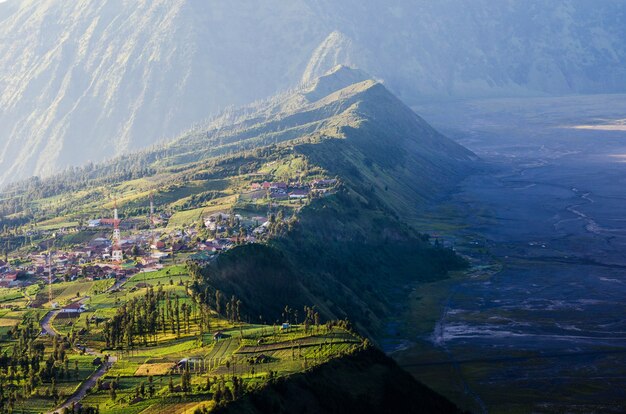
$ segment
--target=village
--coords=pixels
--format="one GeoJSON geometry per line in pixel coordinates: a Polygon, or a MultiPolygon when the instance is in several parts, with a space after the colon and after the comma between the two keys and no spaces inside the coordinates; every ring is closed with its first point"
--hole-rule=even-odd
{"type": "Polygon", "coordinates": [[[125,205],[116,198],[95,217],[86,218],[73,226],[60,226],[53,229],[30,227],[27,234],[16,237],[31,237],[31,243],[0,260],[0,344],[14,346],[21,332],[27,332],[32,342],[45,349],[46,363],[37,376],[8,379],[3,375],[5,386],[28,386],[19,399],[22,411],[29,413],[93,412],[94,406],[102,413],[139,413],[152,408],[165,412],[181,406],[180,398],[191,399],[185,408],[207,410],[242,393],[244,389],[295,373],[365,347],[367,343],[351,331],[346,321],[322,322],[315,308],[305,306],[302,312],[286,307],[283,319],[272,324],[263,321],[253,322],[239,313],[239,300],[215,294],[215,309],[204,303],[192,286],[194,279],[191,263],[206,265],[234,247],[252,243],[263,243],[281,234],[296,218],[296,213],[314,198],[334,194],[339,183],[333,179],[316,179],[305,183],[257,180],[237,187],[236,202],[229,206],[205,204],[193,208],[203,213],[197,216],[155,204],[151,195],[147,214],[129,214],[125,205]]]}
{"type": "MultiPolygon", "coordinates": [[[[26,288],[32,285],[44,286],[79,280],[92,281],[112,279],[116,281],[125,280],[136,274],[154,272],[168,265],[193,261],[201,264],[213,260],[221,253],[237,245],[262,242],[271,236],[273,227],[289,219],[282,212],[280,203],[303,205],[312,197],[326,195],[332,192],[337,183],[335,179],[317,179],[307,183],[295,182],[252,182],[249,187],[240,194],[241,199],[253,201],[262,205],[267,201],[267,215],[241,213],[232,208],[227,211],[216,211],[202,217],[200,222],[178,227],[169,227],[170,213],[157,212],[151,196],[149,215],[145,217],[135,217],[119,218],[117,201],[113,207],[112,216],[89,219],[81,226],[62,228],[40,234],[45,240],[25,255],[0,261],[0,288],[26,288]],[[82,242],[67,246],[56,247],[54,241],[68,234],[73,235],[79,234],[82,242]]],[[[51,307],[68,307],[67,312],[82,312],[81,308],[71,301],[59,304],[51,295],[48,299],[51,307]]]]}

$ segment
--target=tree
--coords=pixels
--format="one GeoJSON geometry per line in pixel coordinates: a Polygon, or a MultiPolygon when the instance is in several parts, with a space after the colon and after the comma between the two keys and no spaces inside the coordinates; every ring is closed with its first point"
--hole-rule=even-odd
{"type": "Polygon", "coordinates": [[[183,392],[190,392],[191,390],[191,374],[189,368],[190,361],[188,359],[186,365],[185,363],[185,368],[181,377],[181,387],[183,392]]]}
{"type": "Polygon", "coordinates": [[[225,401],[232,401],[234,398],[233,394],[228,386],[224,388],[223,397],[225,401]]]}
{"type": "Polygon", "coordinates": [[[148,391],[149,397],[153,397],[155,392],[154,384],[153,383],[153,379],[152,375],[149,375],[148,378],[149,385],[148,386],[148,391]]]}
{"type": "Polygon", "coordinates": [[[213,394],[213,400],[215,401],[216,405],[219,405],[221,403],[223,395],[220,385],[218,384],[216,391],[213,394]]]}
{"type": "Polygon", "coordinates": [[[221,298],[222,296],[220,290],[216,290],[215,295],[216,308],[216,312],[219,314],[221,314],[221,298]]]}

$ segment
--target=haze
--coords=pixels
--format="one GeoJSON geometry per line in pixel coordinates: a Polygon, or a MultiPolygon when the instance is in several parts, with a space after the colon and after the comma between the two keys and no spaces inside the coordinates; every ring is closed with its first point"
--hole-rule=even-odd
{"type": "Polygon", "coordinates": [[[0,0],[0,350],[0,411],[137,413],[170,412],[312,412],[323,413],[432,412],[520,412],[617,413],[626,411],[626,218],[626,3],[621,0],[387,0],[300,0],[228,1],[182,0],[0,0]]]}

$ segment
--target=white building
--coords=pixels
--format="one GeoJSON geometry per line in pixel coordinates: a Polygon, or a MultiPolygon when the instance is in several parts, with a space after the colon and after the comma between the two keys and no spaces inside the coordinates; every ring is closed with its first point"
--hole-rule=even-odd
{"type": "Polygon", "coordinates": [[[112,251],[111,259],[114,261],[121,262],[123,259],[123,252],[121,249],[117,248],[113,250],[112,251]]]}
{"type": "Polygon", "coordinates": [[[93,219],[88,221],[88,227],[99,227],[101,224],[101,220],[99,219],[93,219]]]}
{"type": "Polygon", "coordinates": [[[62,313],[81,313],[85,311],[84,305],[78,302],[75,302],[68,305],[61,310],[62,313]]]}

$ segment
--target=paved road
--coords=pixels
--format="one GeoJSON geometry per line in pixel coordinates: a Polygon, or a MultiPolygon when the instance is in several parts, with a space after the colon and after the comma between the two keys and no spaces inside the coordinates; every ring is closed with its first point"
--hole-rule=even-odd
{"type": "Polygon", "coordinates": [[[58,334],[54,330],[51,325],[51,321],[57,313],[58,315],[59,310],[55,310],[48,312],[41,321],[40,323],[41,323],[42,332],[44,332],[48,335],[52,336],[56,336],[58,334]]]}
{"type": "MultiPolygon", "coordinates": [[[[104,375],[117,360],[117,357],[109,355],[108,361],[102,364],[91,376],[81,383],[80,387],[61,405],[47,414],[60,413],[66,407],[70,407],[74,403],[81,401],[86,395],[88,390],[94,387],[98,379],[104,375]]],[[[54,336],[59,335],[52,326],[51,322],[60,311],[61,310],[53,310],[47,313],[41,321],[41,328],[47,335],[54,336]]],[[[97,357],[101,357],[103,361],[105,359],[103,354],[91,348],[86,348],[84,353],[97,357]]],[[[117,281],[112,287],[108,289],[109,291],[119,287],[124,281],[117,281]]],[[[89,299],[89,297],[85,297],[80,300],[81,303],[89,299]]]]}
{"type": "MultiPolygon", "coordinates": [[[[70,397],[60,406],[53,411],[52,411],[47,414],[61,413],[65,407],[71,407],[72,404],[81,401],[86,395],[89,389],[94,387],[98,379],[104,375],[109,369],[117,360],[117,358],[113,356],[109,356],[109,360],[101,365],[87,380],[83,381],[77,391],[70,397]]],[[[93,350],[87,349],[87,353],[93,350]]]]}

